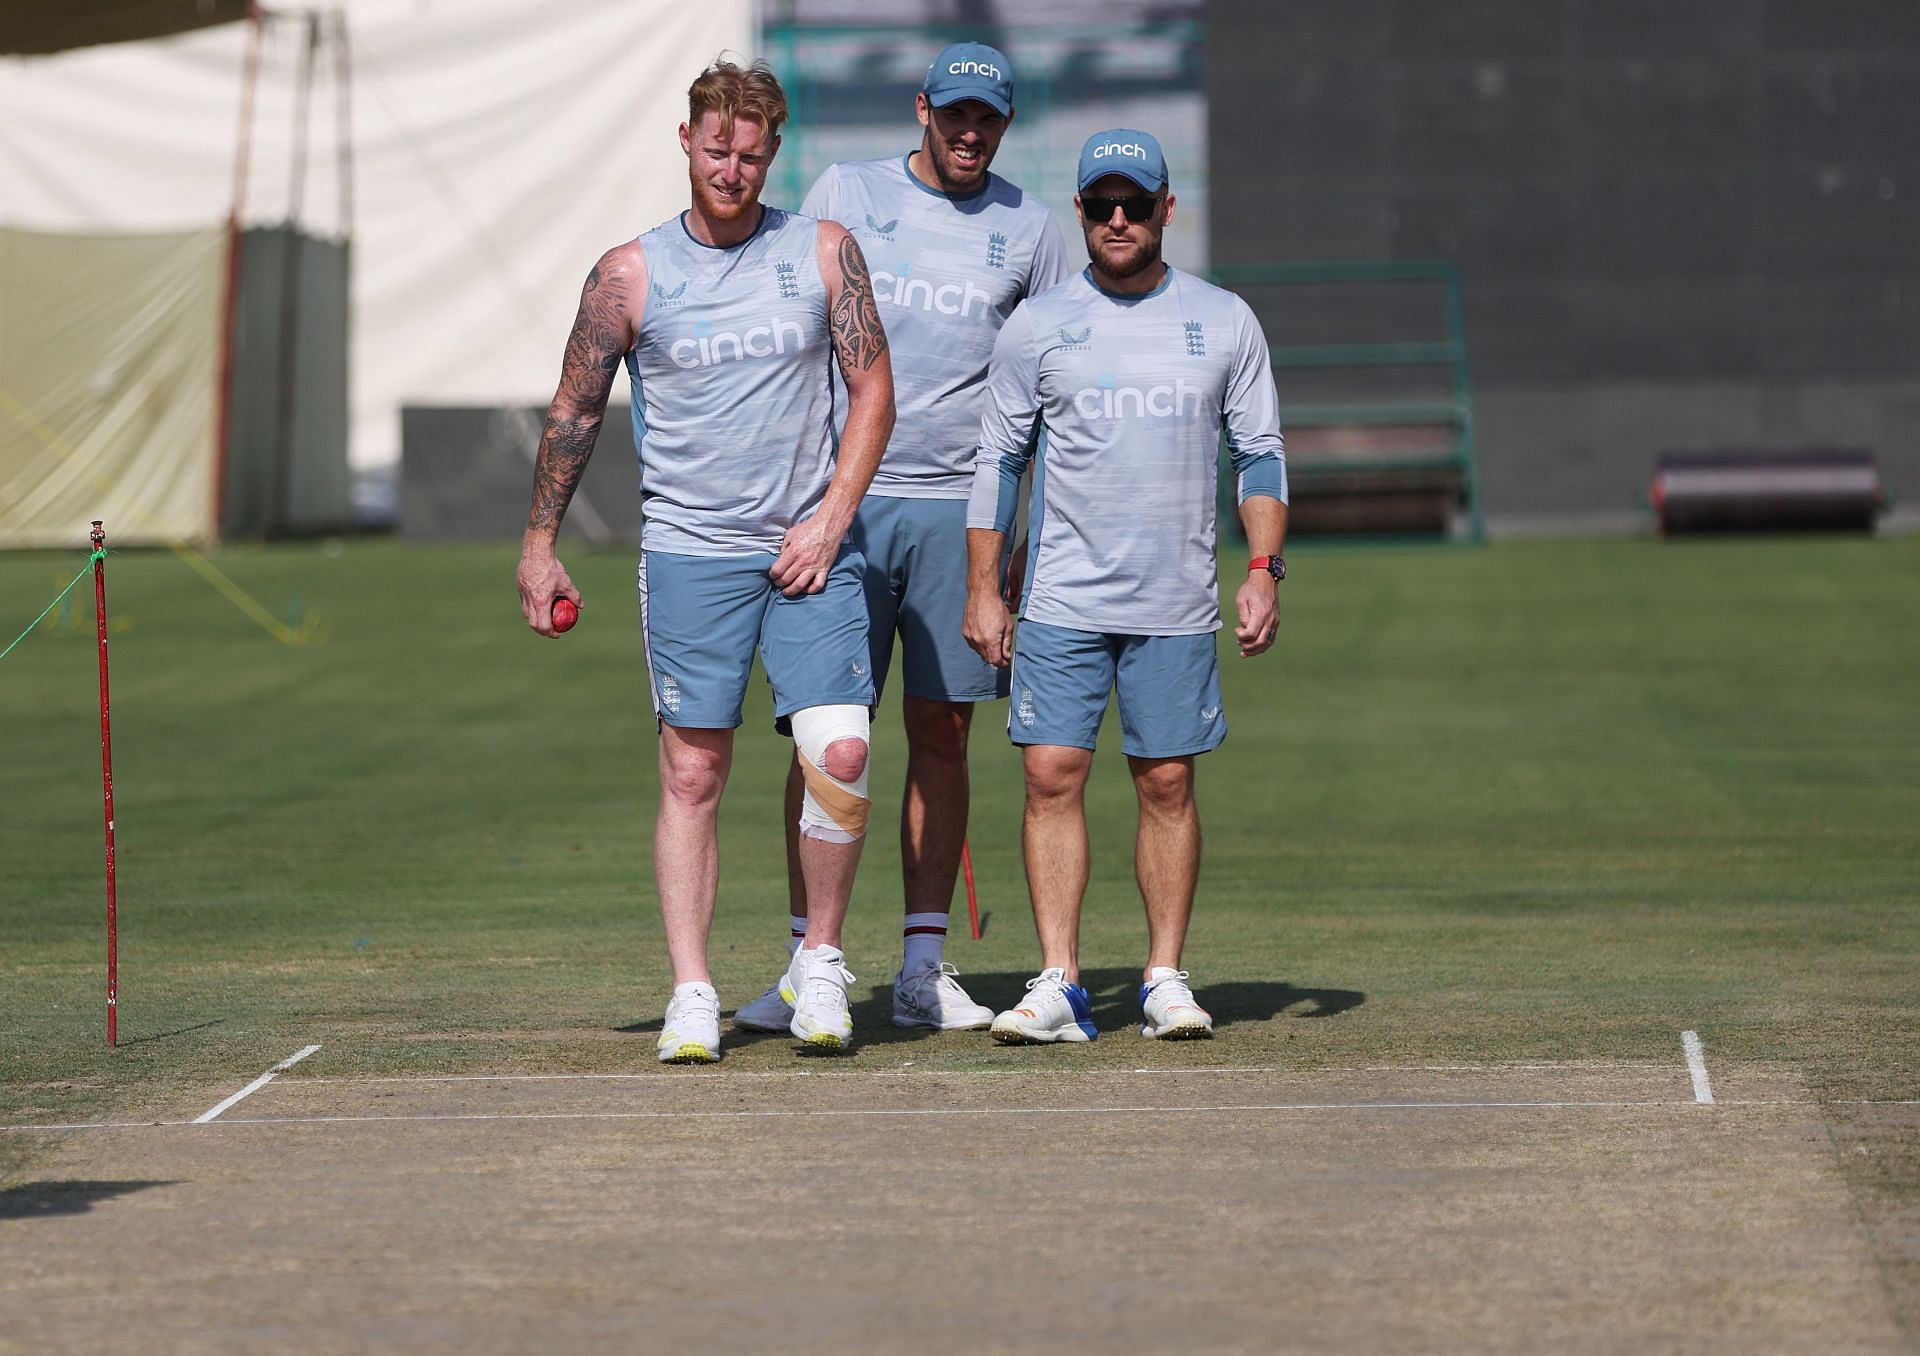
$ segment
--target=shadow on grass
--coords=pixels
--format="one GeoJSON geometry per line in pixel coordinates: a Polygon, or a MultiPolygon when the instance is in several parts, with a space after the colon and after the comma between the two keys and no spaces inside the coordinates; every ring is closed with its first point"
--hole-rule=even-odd
{"type": "MultiPolygon", "coordinates": [[[[1213,1016],[1216,1030],[1240,1023],[1269,1021],[1280,1017],[1309,1018],[1330,1016],[1356,1008],[1366,1001],[1366,994],[1355,990],[1301,988],[1284,981],[1233,981],[1210,983],[1195,981],[1195,997],[1213,1016]]],[[[1139,992],[1141,981],[1138,969],[1083,969],[1080,979],[1092,999],[1094,1020],[1101,1030],[1129,1026],[1140,1021],[1139,992]]]]}
{"type": "MultiPolygon", "coordinates": [[[[1360,991],[1322,988],[1301,988],[1284,981],[1230,981],[1197,986],[1196,995],[1213,1016],[1216,1028],[1280,1018],[1313,1018],[1337,1015],[1364,1004],[1368,995],[1360,991]]],[[[1137,969],[1083,969],[1080,980],[1092,997],[1095,1024],[1103,1031],[1124,1029],[1139,1022],[1138,992],[1140,979],[1137,969]]],[[[918,1041],[945,1034],[926,1028],[895,1026],[892,1022],[892,975],[850,1004],[858,1046],[888,1045],[918,1041]]],[[[962,977],[970,996],[997,1012],[1017,1005],[1032,974],[1023,972],[970,972],[962,977]]],[[[792,1042],[788,1032],[756,1032],[733,1026],[730,1009],[723,1009],[723,1036],[729,1044],[754,1044],[764,1040],[792,1042]]],[[[623,1034],[657,1033],[662,1027],[661,1017],[616,1028],[623,1034]]]]}
{"type": "Polygon", "coordinates": [[[176,1184],[166,1180],[104,1181],[76,1180],[33,1182],[0,1189],[0,1220],[28,1219],[80,1214],[90,1211],[95,1203],[149,1188],[176,1184]]]}
{"type": "Polygon", "coordinates": [[[165,1032],[117,1041],[120,1048],[165,1040],[222,1024],[225,1019],[215,1019],[165,1032]]]}

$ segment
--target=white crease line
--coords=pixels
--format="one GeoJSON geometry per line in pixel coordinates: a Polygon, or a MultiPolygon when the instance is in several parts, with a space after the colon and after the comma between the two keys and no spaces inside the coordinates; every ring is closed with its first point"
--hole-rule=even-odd
{"type": "MultiPolygon", "coordinates": [[[[1118,1114],[1266,1112],[1542,1109],[1668,1109],[1693,1105],[1667,1099],[1647,1101],[1543,1102],[1317,1103],[1167,1107],[1138,1107],[790,1110],[709,1112],[460,1113],[407,1115],[332,1116],[224,1119],[213,1123],[223,1126],[254,1126],[429,1121],[666,1119],[837,1117],[896,1117],[1073,1114],[1118,1114]]],[[[0,1125],[0,1133],[67,1132],[94,1130],[130,1130],[191,1127],[205,1122],[176,1120],[18,1125],[0,1125]]],[[[1819,1103],[1802,1099],[1725,1099],[1714,1103],[1719,1108],[1755,1108],[1835,1106],[1920,1106],[1920,1099],[1844,1099],[1819,1103]]]]}
{"type": "MultiPolygon", "coordinates": [[[[1062,1071],[1068,1077],[1160,1076],[1190,1076],[1275,1074],[1298,1079],[1352,1073],[1434,1072],[1499,1073],[1509,1072],[1556,1071],[1572,1073],[1629,1070],[1656,1072],[1663,1066],[1655,1063],[1621,1061],[1589,1064],[1432,1065],[1403,1066],[1379,1065],[1284,1069],[1277,1066],[1225,1066],[1189,1069],[1126,1069],[1062,1071]]],[[[303,1077],[286,1085],[310,1086],[324,1084],[591,1081],[688,1081],[676,1073],[607,1072],[560,1074],[506,1074],[303,1077]]],[[[928,1069],[723,1071],[707,1075],[701,1082],[718,1083],[733,1079],[826,1079],[1015,1078],[1029,1076],[1033,1069],[999,1069],[949,1070],[928,1069]]]]}
{"type": "Polygon", "coordinates": [[[1714,1099],[1705,1063],[1702,1043],[1697,1031],[1687,1030],[1681,1033],[1682,1044],[1694,1094],[1696,1104],[1714,1104],[1714,1099]]]}
{"type": "Polygon", "coordinates": [[[520,1113],[447,1113],[238,1118],[220,1122],[225,1125],[327,1124],[420,1121],[512,1121],[848,1118],[898,1118],[1078,1115],[1234,1114],[1268,1112],[1557,1109],[1655,1109],[1674,1106],[1670,1100],[1627,1101],[1272,1103],[1169,1106],[1071,1107],[787,1109],[710,1111],[647,1111],[520,1113]]]}
{"type": "Polygon", "coordinates": [[[319,1050],[322,1046],[315,1044],[307,1047],[279,1063],[241,1090],[225,1099],[195,1119],[192,1123],[199,1124],[211,1123],[224,1112],[272,1081],[281,1073],[319,1050]]]}
{"type": "MultiPolygon", "coordinates": [[[[1920,1106],[1920,1099],[1835,1099],[1816,1103],[1818,1105],[1853,1106],[1920,1106]]],[[[1720,1105],[1741,1105],[1736,1102],[1724,1102],[1720,1105]]]]}

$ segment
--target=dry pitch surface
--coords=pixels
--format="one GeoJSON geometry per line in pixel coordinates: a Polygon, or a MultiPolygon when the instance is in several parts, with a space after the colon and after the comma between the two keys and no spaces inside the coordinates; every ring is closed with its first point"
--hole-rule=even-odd
{"type": "Polygon", "coordinates": [[[790,1072],[651,1070],[621,1077],[328,1078],[323,1051],[204,1123],[194,1123],[246,1081],[132,1123],[76,1131],[0,1205],[0,1350],[340,1352],[1022,1350],[1903,1352],[1909,1349],[1817,1110],[1792,1075],[1766,1068],[1715,1069],[1705,1105],[1676,1045],[1673,1065],[1593,1064],[1427,1068],[1074,1071],[1071,1051],[1033,1051],[1033,1072],[836,1071],[829,1060],[790,1072]]]}

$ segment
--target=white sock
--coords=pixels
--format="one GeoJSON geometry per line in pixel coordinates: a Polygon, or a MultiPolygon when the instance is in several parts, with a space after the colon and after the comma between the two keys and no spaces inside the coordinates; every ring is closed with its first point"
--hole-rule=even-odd
{"type": "Polygon", "coordinates": [[[805,936],[808,919],[804,916],[790,914],[790,936],[787,947],[790,956],[798,951],[805,936]]]}
{"type": "Polygon", "coordinates": [[[904,969],[909,971],[921,968],[936,967],[942,962],[949,918],[946,913],[907,913],[904,920],[904,969]]]}

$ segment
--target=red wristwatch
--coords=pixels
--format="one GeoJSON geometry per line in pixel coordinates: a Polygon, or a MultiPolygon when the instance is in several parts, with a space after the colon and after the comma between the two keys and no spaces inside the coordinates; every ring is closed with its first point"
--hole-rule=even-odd
{"type": "Polygon", "coordinates": [[[1261,556],[1252,558],[1249,563],[1249,572],[1265,571],[1277,582],[1286,579],[1286,566],[1283,556],[1276,554],[1275,555],[1261,556]]]}

